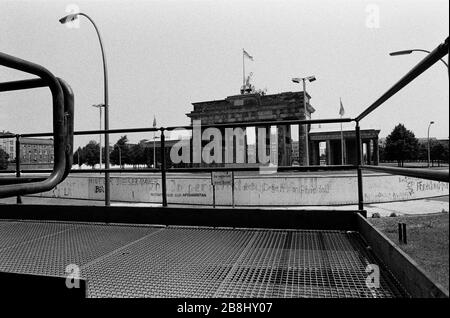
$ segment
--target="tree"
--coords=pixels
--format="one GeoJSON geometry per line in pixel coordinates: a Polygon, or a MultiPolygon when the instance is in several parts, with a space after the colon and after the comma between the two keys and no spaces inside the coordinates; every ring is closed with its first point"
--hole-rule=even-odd
{"type": "Polygon", "coordinates": [[[6,170],[8,168],[9,158],[9,154],[7,154],[1,147],[0,149],[0,170],[6,170]]]}
{"type": "Polygon", "coordinates": [[[449,154],[449,146],[448,141],[433,141],[430,146],[430,153],[431,161],[433,162],[437,160],[437,161],[442,162],[440,161],[447,162],[448,164],[449,154]]]}
{"type": "Polygon", "coordinates": [[[77,164],[81,167],[82,164],[86,163],[86,160],[85,155],[82,148],[80,147],[78,147],[77,151],[74,153],[73,158],[73,164],[77,164]]]}
{"type": "Polygon", "coordinates": [[[418,141],[413,132],[409,130],[402,124],[398,124],[393,130],[390,135],[386,139],[386,145],[385,149],[384,154],[387,160],[395,160],[398,162],[398,166],[403,166],[405,160],[411,160],[417,158],[419,148],[418,141]]]}
{"type": "Polygon", "coordinates": [[[127,144],[128,140],[126,135],[121,137],[113,147],[113,149],[110,155],[111,164],[112,163],[118,165],[118,164],[122,166],[125,164],[129,164],[130,162],[130,150],[128,145],[127,144]]]}
{"type": "Polygon", "coordinates": [[[140,143],[131,146],[129,154],[129,158],[130,164],[132,164],[134,166],[142,164],[145,164],[145,150],[142,144],[140,143]]]}
{"type": "Polygon", "coordinates": [[[99,154],[100,148],[99,144],[95,141],[91,140],[82,150],[82,154],[83,152],[85,157],[84,156],[85,163],[93,168],[95,165],[99,163],[99,154]]]}

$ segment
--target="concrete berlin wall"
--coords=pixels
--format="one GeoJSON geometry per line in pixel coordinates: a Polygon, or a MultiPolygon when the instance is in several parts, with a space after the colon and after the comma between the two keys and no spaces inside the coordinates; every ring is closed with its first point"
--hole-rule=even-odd
{"type": "MultiPolygon", "coordinates": [[[[336,205],[357,204],[357,182],[356,177],[343,174],[329,175],[291,175],[276,174],[272,175],[235,175],[234,203],[238,206],[259,206],[336,205]]],[[[418,199],[449,194],[449,184],[445,183],[407,177],[382,174],[370,174],[363,177],[364,203],[374,203],[418,199]]],[[[167,198],[169,204],[188,204],[211,205],[213,201],[213,190],[209,174],[196,175],[188,174],[169,174],[167,180],[167,198]]],[[[162,201],[161,190],[161,178],[157,176],[128,176],[111,176],[111,201],[159,203],[162,201]]],[[[71,198],[77,199],[104,200],[104,177],[71,176],[51,191],[38,195],[44,197],[71,198]]],[[[232,195],[231,186],[216,185],[215,189],[216,205],[232,205],[232,195]]]]}

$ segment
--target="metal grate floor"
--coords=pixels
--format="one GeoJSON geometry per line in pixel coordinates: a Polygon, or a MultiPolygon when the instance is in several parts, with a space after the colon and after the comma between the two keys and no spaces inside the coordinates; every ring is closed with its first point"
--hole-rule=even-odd
{"type": "Polygon", "coordinates": [[[88,280],[88,297],[359,297],[403,297],[407,295],[387,270],[380,263],[380,287],[372,290],[366,286],[366,265],[377,263],[374,257],[365,247],[359,234],[354,232],[330,231],[246,229],[191,227],[163,227],[97,224],[15,221],[2,221],[0,225],[0,271],[63,276],[67,265],[76,264],[81,268],[81,276],[88,280]]]}

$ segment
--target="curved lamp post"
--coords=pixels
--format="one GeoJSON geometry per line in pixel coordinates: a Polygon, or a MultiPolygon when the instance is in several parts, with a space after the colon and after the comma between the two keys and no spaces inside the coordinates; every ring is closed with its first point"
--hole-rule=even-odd
{"type": "MultiPolygon", "coordinates": [[[[407,55],[412,53],[413,52],[424,52],[428,54],[431,53],[430,51],[422,49],[410,49],[412,50],[407,50],[397,51],[389,53],[390,56],[407,55]]],[[[440,60],[447,68],[448,70],[448,63],[447,63],[441,58],[440,60]]],[[[448,75],[450,76],[449,73],[448,75]]]]}
{"type": "Polygon", "coordinates": [[[428,165],[426,166],[430,167],[431,158],[430,145],[430,138],[429,134],[431,125],[434,124],[434,121],[430,121],[429,126],[428,124],[427,141],[428,158],[428,165]]]}
{"type": "MultiPolygon", "coordinates": [[[[306,86],[306,79],[310,82],[316,81],[316,77],[313,75],[308,77],[300,78],[292,78],[292,82],[297,83],[303,82],[303,86],[304,104],[304,109],[305,119],[308,119],[306,118],[307,110],[307,104],[306,99],[307,101],[306,86]]],[[[308,132],[308,128],[306,124],[305,127],[305,147],[306,165],[309,166],[309,151],[308,132]]],[[[300,131],[300,126],[299,129],[300,131]]]]}
{"type": "MultiPolygon", "coordinates": [[[[63,24],[70,22],[78,18],[78,16],[84,16],[91,22],[95,29],[98,36],[99,41],[102,55],[104,76],[104,105],[105,113],[104,111],[105,122],[104,127],[105,131],[109,131],[109,115],[108,92],[108,86],[107,67],[105,53],[103,44],[101,36],[99,31],[95,23],[87,14],[81,13],[76,13],[65,16],[58,21],[63,24]]],[[[110,177],[108,169],[110,168],[109,149],[109,135],[105,132],[105,182],[105,205],[110,206],[110,177]]]]}

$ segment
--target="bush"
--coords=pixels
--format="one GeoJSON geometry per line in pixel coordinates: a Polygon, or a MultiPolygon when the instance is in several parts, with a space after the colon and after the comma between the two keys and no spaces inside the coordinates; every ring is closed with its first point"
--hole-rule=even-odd
{"type": "Polygon", "coordinates": [[[397,214],[394,212],[393,212],[388,216],[393,217],[397,217],[397,214]]]}
{"type": "Polygon", "coordinates": [[[372,216],[372,218],[379,218],[382,216],[380,214],[376,212],[377,213],[373,213],[372,216]]]}

